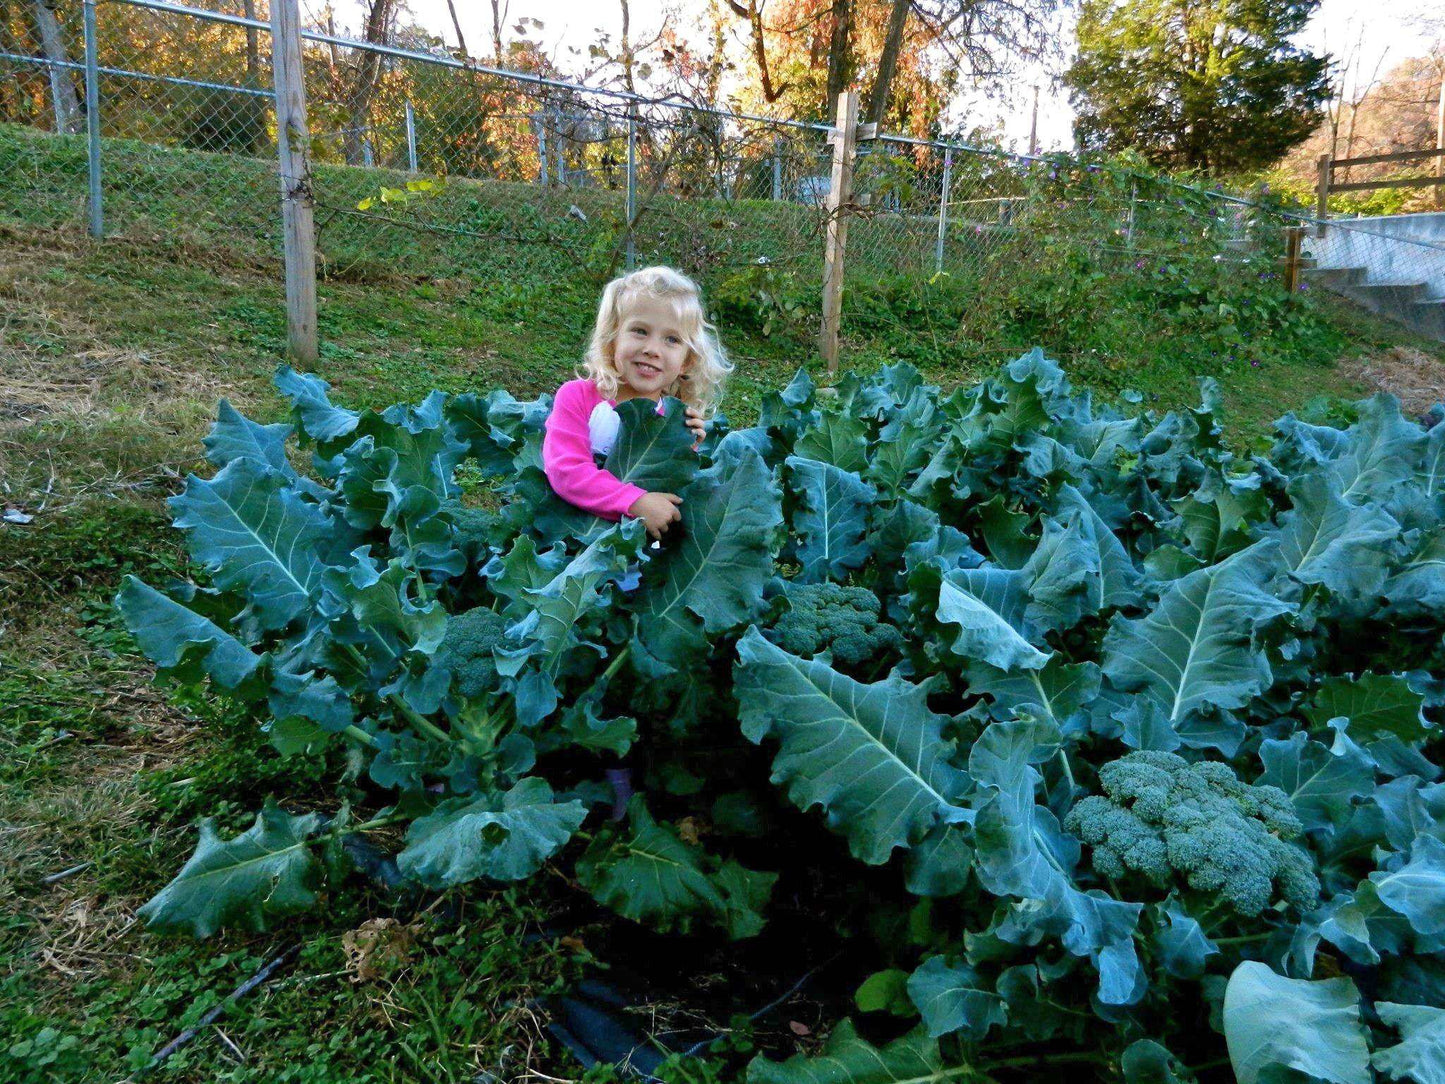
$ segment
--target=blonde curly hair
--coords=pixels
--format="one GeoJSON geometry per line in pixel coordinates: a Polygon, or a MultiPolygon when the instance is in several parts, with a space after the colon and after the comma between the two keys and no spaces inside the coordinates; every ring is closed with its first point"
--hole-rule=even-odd
{"type": "Polygon", "coordinates": [[[663,393],[677,397],[707,415],[719,404],[724,378],[734,369],[718,340],[715,326],[707,320],[698,286],[692,279],[671,267],[655,266],[637,270],[614,279],[605,286],[581,374],[594,381],[600,394],[607,399],[616,399],[621,377],[615,361],[615,347],[626,309],[638,298],[645,297],[671,303],[689,352],[680,375],[663,393]]]}

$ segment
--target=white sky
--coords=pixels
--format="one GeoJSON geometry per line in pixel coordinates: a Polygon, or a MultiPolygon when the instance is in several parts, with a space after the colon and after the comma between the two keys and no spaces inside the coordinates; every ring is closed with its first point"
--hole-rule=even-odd
{"type": "MultiPolygon", "coordinates": [[[[1409,23],[1422,14],[1440,19],[1445,34],[1445,0],[1325,0],[1301,39],[1308,47],[1343,54],[1359,46],[1361,80],[1368,81],[1379,63],[1381,73],[1406,58],[1424,53],[1430,41],[1409,23]]],[[[1065,57],[1038,69],[1022,73],[1009,87],[993,88],[991,99],[977,94],[963,94],[950,106],[949,119],[965,130],[976,125],[1000,128],[1006,141],[1019,151],[1027,148],[1033,83],[1040,83],[1039,140],[1042,150],[1071,147],[1071,114],[1065,93],[1050,80],[1068,64],[1065,57]]],[[[504,0],[506,34],[514,37],[511,27],[521,15],[536,18],[544,24],[540,32],[528,27],[528,36],[542,41],[564,70],[577,71],[585,64],[587,46],[598,40],[599,31],[611,34],[614,46],[621,28],[620,5],[613,0],[504,0]]],[[[633,40],[649,39],[666,20],[681,30],[684,37],[705,35],[705,0],[631,0],[633,40]]],[[[491,0],[453,0],[472,52],[488,52],[491,35],[491,0]]],[[[414,20],[454,44],[455,37],[445,0],[408,0],[414,20]]],[[[357,0],[336,0],[337,13],[350,30],[358,29],[357,0]]],[[[743,51],[742,22],[735,24],[735,55],[740,66],[750,63],[743,51]]],[[[1070,21],[1066,19],[1060,33],[1072,39],[1070,21]]],[[[304,6],[319,7],[319,0],[312,0],[304,6]]]]}

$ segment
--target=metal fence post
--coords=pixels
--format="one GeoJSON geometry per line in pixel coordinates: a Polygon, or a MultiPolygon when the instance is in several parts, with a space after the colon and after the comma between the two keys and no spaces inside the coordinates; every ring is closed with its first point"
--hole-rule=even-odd
{"type": "Polygon", "coordinates": [[[284,251],[288,349],[294,360],[313,365],[318,357],[313,201],[298,0],[271,0],[271,14],[275,100],[284,251]]]}
{"type": "Polygon", "coordinates": [[[405,117],[409,170],[413,174],[419,172],[417,154],[414,111],[411,101],[407,100],[405,104],[405,117]]]}
{"type": "Polygon", "coordinates": [[[782,140],[780,138],[774,140],[774,153],[772,163],[772,191],[771,196],[772,200],[777,201],[781,200],[782,184],[782,140]]]}
{"type": "Polygon", "coordinates": [[[549,185],[549,154],[547,144],[547,113],[537,113],[535,117],[537,128],[539,172],[538,177],[538,183],[545,187],[549,185]]]}
{"type": "Polygon", "coordinates": [[[1325,222],[1329,213],[1328,203],[1333,173],[1333,161],[1331,152],[1323,152],[1317,160],[1317,192],[1316,215],[1317,220],[1316,237],[1323,237],[1325,233],[1325,222]]]}
{"type": "Polygon", "coordinates": [[[98,52],[95,0],[84,0],[85,92],[86,96],[89,220],[89,231],[94,238],[102,238],[104,234],[101,159],[98,52]]]}
{"type": "Polygon", "coordinates": [[[846,243],[857,133],[858,96],[856,90],[848,89],[839,94],[837,101],[836,125],[828,135],[833,147],[830,187],[826,203],[825,259],[819,348],[830,374],[837,372],[846,243]]]}
{"type": "Polygon", "coordinates": [[[1126,231],[1126,247],[1131,251],[1134,243],[1137,197],[1137,177],[1131,177],[1130,198],[1126,231]]]}
{"type": "Polygon", "coordinates": [[[947,213],[951,184],[952,158],[952,148],[946,148],[944,154],[943,170],[938,218],[938,226],[935,251],[935,273],[942,272],[947,222],[947,213]]]}
{"type": "Polygon", "coordinates": [[[562,122],[565,118],[562,114],[558,114],[558,119],[556,145],[556,170],[557,182],[560,187],[565,187],[567,183],[567,168],[565,158],[565,138],[562,128],[562,122]]]}
{"type": "Polygon", "coordinates": [[[626,252],[626,268],[629,272],[635,268],[636,260],[634,226],[636,215],[636,198],[637,194],[636,177],[636,108],[634,104],[629,107],[627,139],[626,182],[626,215],[627,219],[626,252]]]}

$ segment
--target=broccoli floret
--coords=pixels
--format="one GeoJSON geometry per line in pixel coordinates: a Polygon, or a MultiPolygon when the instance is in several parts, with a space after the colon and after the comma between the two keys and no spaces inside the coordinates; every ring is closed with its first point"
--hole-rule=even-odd
{"type": "Polygon", "coordinates": [[[491,551],[491,543],[498,535],[500,520],[496,513],[484,508],[463,506],[454,503],[447,509],[453,525],[452,544],[461,551],[471,565],[484,564],[491,551]]]}
{"type": "Polygon", "coordinates": [[[1321,888],[1308,853],[1288,842],[1302,835],[1302,826],[1287,795],[1274,786],[1243,784],[1225,763],[1207,762],[1193,765],[1175,754],[1138,750],[1103,766],[1098,773],[1104,794],[1083,798],[1066,816],[1064,825],[1092,848],[1092,865],[1100,875],[1117,880],[1133,873],[1164,889],[1180,878],[1192,889],[1221,896],[1242,916],[1257,915],[1277,898],[1304,910],[1317,901],[1321,888]]]}
{"type": "Polygon", "coordinates": [[[483,606],[449,616],[443,638],[432,660],[432,665],[450,671],[452,688],[465,699],[479,699],[497,685],[497,671],[492,649],[502,642],[507,621],[502,615],[483,606]]]}
{"type": "Polygon", "coordinates": [[[880,620],[880,601],[868,588],[829,583],[790,586],[787,591],[788,609],[767,632],[768,638],[784,650],[797,655],[810,657],[826,650],[831,651],[834,662],[845,667],[853,667],[899,648],[902,639],[897,629],[880,620]]]}

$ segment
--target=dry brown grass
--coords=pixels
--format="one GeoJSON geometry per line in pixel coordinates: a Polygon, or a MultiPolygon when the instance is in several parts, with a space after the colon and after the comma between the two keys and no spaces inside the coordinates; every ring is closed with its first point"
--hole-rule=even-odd
{"type": "Polygon", "coordinates": [[[82,265],[88,253],[74,238],[41,245],[0,230],[0,500],[27,511],[70,503],[95,494],[131,496],[170,488],[176,479],[198,461],[198,441],[214,403],[224,394],[244,405],[248,396],[228,378],[223,364],[210,357],[184,357],[164,351],[116,348],[86,294],[82,265]]]}
{"type": "MultiPolygon", "coordinates": [[[[5,643],[10,660],[24,659],[27,676],[40,688],[59,675],[94,672],[93,687],[65,685],[65,696],[85,706],[71,730],[56,734],[51,743],[64,752],[43,777],[0,789],[0,845],[8,857],[0,866],[0,912],[24,917],[27,930],[5,946],[8,968],[32,971],[44,997],[68,1001],[74,986],[113,969],[128,970],[135,947],[129,938],[142,897],[120,890],[106,872],[107,859],[119,845],[133,841],[135,822],[146,819],[154,803],[135,786],[143,772],[187,760],[200,733],[196,723],[168,702],[151,683],[152,671],[97,652],[56,621],[29,627],[20,643],[11,635],[5,643]]],[[[154,840],[161,847],[173,842],[164,832],[154,840]]]]}
{"type": "Polygon", "coordinates": [[[1345,362],[1343,368],[1372,391],[1386,391],[1398,397],[1405,412],[1414,415],[1423,414],[1436,404],[1445,402],[1445,362],[1411,346],[1397,345],[1381,351],[1345,362]]]}

